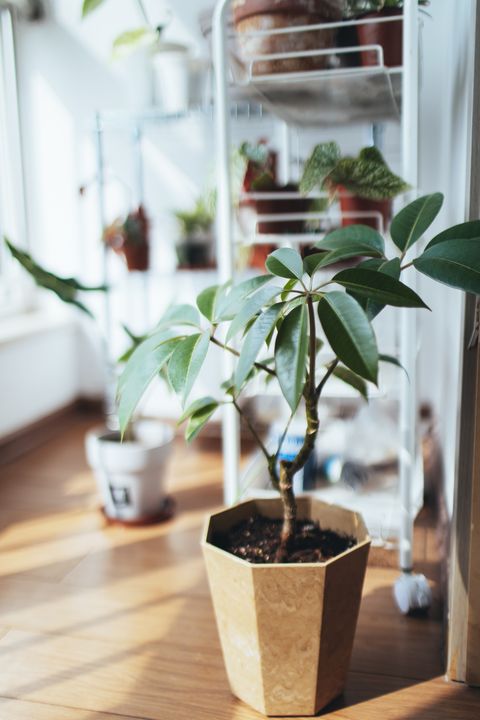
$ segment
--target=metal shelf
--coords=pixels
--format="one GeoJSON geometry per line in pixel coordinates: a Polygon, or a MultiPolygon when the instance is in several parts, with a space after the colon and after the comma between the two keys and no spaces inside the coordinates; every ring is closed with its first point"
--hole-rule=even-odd
{"type": "Polygon", "coordinates": [[[277,42],[282,36],[297,37],[301,46],[302,35],[311,39],[312,33],[321,34],[347,28],[354,29],[373,23],[397,23],[402,21],[397,15],[383,18],[363,19],[257,31],[242,33],[242,40],[234,33],[229,36],[230,71],[232,76],[231,93],[235,99],[254,99],[263,103],[274,114],[290,124],[301,126],[330,127],[334,125],[345,125],[362,122],[377,122],[401,119],[402,74],[403,67],[389,67],[385,65],[383,47],[375,44],[367,45],[354,44],[348,47],[325,47],[284,52],[249,54],[252,49],[260,47],[262,43],[277,42]],[[352,56],[357,60],[365,50],[376,60],[373,65],[348,65],[352,56]],[[289,66],[289,71],[276,71],[265,74],[266,69],[285,69],[285,65],[289,66]],[[310,64],[310,69],[301,67],[310,64]],[[247,44],[249,50],[241,46],[247,44]]]}
{"type": "Polygon", "coordinates": [[[303,127],[327,127],[360,123],[376,123],[389,120],[399,121],[401,116],[402,68],[348,68],[337,70],[314,71],[307,73],[291,73],[252,79],[247,86],[232,86],[233,96],[237,98],[249,98],[263,104],[266,110],[292,125],[303,127]]]}
{"type": "MultiPolygon", "coordinates": [[[[96,112],[96,130],[126,130],[140,126],[166,124],[174,124],[183,120],[208,118],[213,121],[214,115],[214,108],[213,104],[193,106],[182,112],[174,113],[164,113],[161,108],[153,107],[142,108],[137,110],[113,108],[96,112]]],[[[260,119],[269,112],[261,102],[241,98],[231,104],[230,112],[233,119],[243,118],[248,119],[260,119]]]]}

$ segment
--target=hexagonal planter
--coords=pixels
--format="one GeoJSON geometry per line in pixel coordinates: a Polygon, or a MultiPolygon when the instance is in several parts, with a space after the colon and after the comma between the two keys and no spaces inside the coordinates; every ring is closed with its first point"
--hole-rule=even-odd
{"type": "Polygon", "coordinates": [[[207,524],[202,544],[227,674],[233,694],[261,713],[271,716],[313,716],[343,691],[351,655],[370,543],[365,525],[360,515],[337,506],[327,504],[312,498],[298,498],[298,518],[318,520],[323,528],[354,536],[359,544],[326,563],[262,565],[251,564],[216,547],[215,539],[234,525],[256,513],[273,518],[282,517],[281,500],[251,500],[212,515],[207,524]]]}

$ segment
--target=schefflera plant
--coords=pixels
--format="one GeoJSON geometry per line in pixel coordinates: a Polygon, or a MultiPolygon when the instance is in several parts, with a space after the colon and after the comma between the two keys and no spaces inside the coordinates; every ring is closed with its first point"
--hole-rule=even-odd
{"type": "Polygon", "coordinates": [[[329,379],[336,376],[367,398],[369,383],[377,384],[380,361],[399,364],[397,359],[379,353],[372,321],[386,307],[427,308],[422,299],[400,279],[403,271],[410,266],[436,281],[474,293],[480,293],[480,221],[469,222],[447,229],[432,239],[421,254],[411,258],[414,247],[434,220],[442,206],[443,196],[438,193],[419,198],[400,211],[391,224],[391,236],[397,251],[394,257],[387,257],[384,239],[377,231],[367,226],[353,225],[333,231],[317,243],[318,252],[303,259],[296,250],[285,248],[274,251],[265,262],[268,273],[240,283],[210,287],[199,295],[196,306],[178,305],[169,309],[155,330],[137,349],[129,361],[119,381],[119,414],[122,433],[126,429],[137,404],[152,380],[166,368],[170,384],[185,406],[212,344],[237,357],[234,375],[221,388],[220,397],[204,397],[187,406],[179,422],[187,421],[186,436],[188,442],[196,437],[220,405],[232,403],[241,415],[240,396],[258,374],[277,382],[293,416],[302,406],[305,417],[305,435],[302,447],[294,459],[278,461],[282,441],[274,453],[269,450],[249,419],[245,419],[265,458],[273,487],[277,489],[282,499],[284,515],[276,562],[285,562],[294,536],[297,511],[292,479],[303,467],[313,451],[319,428],[318,402],[329,379]],[[323,337],[328,341],[333,356],[326,364],[318,360],[323,337]],[[329,271],[337,262],[357,258],[357,265],[338,271],[329,271]]]}

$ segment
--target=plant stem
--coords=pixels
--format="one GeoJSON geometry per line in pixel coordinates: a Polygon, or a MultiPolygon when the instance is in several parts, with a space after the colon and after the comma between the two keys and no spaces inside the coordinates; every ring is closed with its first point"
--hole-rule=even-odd
{"type": "Polygon", "coordinates": [[[307,303],[309,318],[310,335],[309,336],[310,343],[309,348],[309,392],[314,396],[315,390],[316,358],[316,334],[315,317],[313,303],[311,296],[309,295],[307,299],[307,303]]]}
{"type": "Polygon", "coordinates": [[[317,402],[320,397],[323,390],[327,382],[335,370],[339,363],[338,358],[329,364],[327,371],[316,389],[317,402]]]}
{"type": "MultiPolygon", "coordinates": [[[[238,357],[240,356],[240,353],[233,348],[224,344],[218,340],[213,336],[210,337],[211,342],[225,350],[233,354],[238,357]]],[[[255,362],[254,365],[256,368],[262,370],[267,373],[275,377],[276,377],[276,372],[263,363],[255,362]]]]}
{"type": "Polygon", "coordinates": [[[401,267],[401,271],[402,271],[412,266],[413,266],[413,262],[414,261],[410,262],[401,267]]]}
{"type": "Polygon", "coordinates": [[[280,461],[280,468],[279,489],[283,505],[284,512],[280,543],[274,560],[279,563],[284,562],[288,556],[288,552],[294,538],[297,513],[297,506],[293,489],[293,479],[296,473],[304,467],[314,448],[319,426],[318,410],[317,405],[318,400],[317,389],[315,385],[316,363],[316,338],[315,317],[312,298],[308,296],[307,301],[309,316],[309,379],[304,392],[306,418],[307,424],[306,433],[303,444],[293,461],[280,461]]]}
{"type": "Polygon", "coordinates": [[[136,0],[136,3],[138,7],[144,21],[146,25],[150,25],[149,19],[144,5],[142,0],[136,0]]]}
{"type": "Polygon", "coordinates": [[[245,421],[253,437],[268,461],[270,461],[270,455],[267,450],[262,440],[255,427],[248,416],[243,412],[236,399],[233,399],[233,404],[239,414],[245,421]]]}
{"type": "Polygon", "coordinates": [[[277,490],[279,490],[279,480],[276,468],[277,455],[270,455],[267,449],[255,427],[247,415],[243,412],[236,399],[233,399],[233,404],[238,413],[245,421],[249,430],[265,457],[267,461],[268,468],[273,487],[277,490]]]}

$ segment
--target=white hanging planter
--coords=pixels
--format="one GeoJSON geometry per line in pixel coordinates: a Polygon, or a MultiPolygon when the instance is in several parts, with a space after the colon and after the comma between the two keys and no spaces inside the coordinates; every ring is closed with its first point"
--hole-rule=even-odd
{"type": "Polygon", "coordinates": [[[178,114],[186,112],[189,107],[190,65],[190,58],[188,48],[183,45],[175,43],[160,43],[157,50],[152,57],[154,84],[154,92],[155,102],[165,114],[178,114]]]}
{"type": "Polygon", "coordinates": [[[86,447],[87,459],[94,472],[102,500],[104,512],[110,519],[128,522],[147,522],[157,517],[164,507],[167,498],[165,484],[167,463],[172,449],[174,433],[171,427],[154,420],[143,420],[135,423],[133,428],[135,440],[120,442],[119,433],[102,426],[89,431],[86,437],[86,447]]]}
{"type": "Polygon", "coordinates": [[[151,46],[142,46],[127,54],[116,57],[114,64],[122,80],[124,86],[126,103],[129,109],[134,110],[141,110],[152,106],[154,102],[152,56],[152,50],[151,46]]]}

